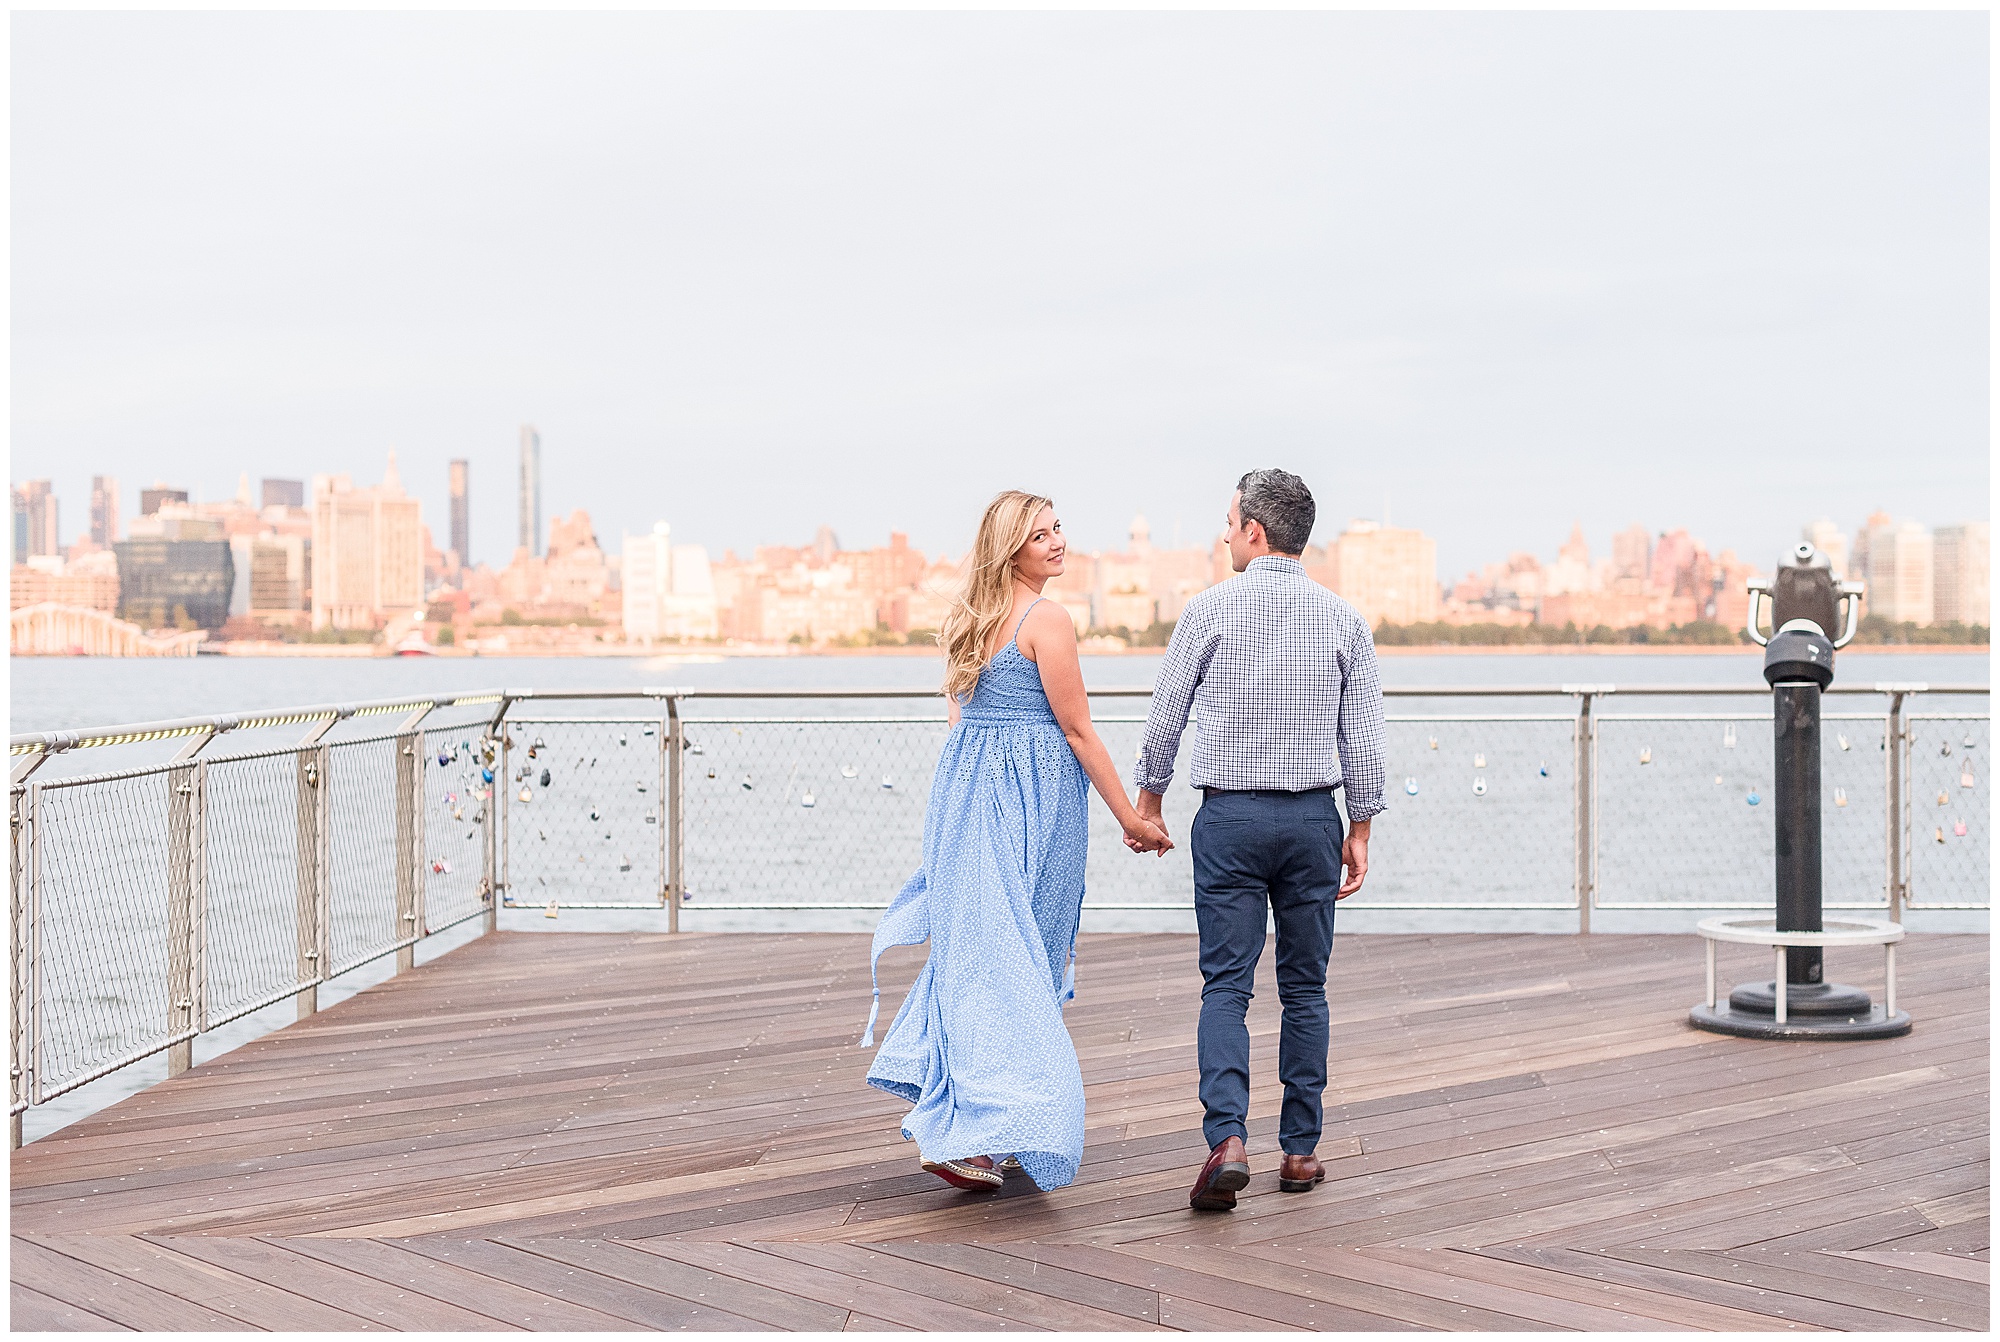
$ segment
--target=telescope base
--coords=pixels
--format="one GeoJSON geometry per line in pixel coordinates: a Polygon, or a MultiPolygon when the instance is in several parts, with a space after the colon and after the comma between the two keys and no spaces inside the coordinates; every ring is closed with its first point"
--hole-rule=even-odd
{"type": "MultiPolygon", "coordinates": [[[[1837,1017],[1866,1016],[1873,1001],[1867,992],[1847,985],[1835,983],[1792,983],[1787,986],[1787,1016],[1837,1017]]],[[[1734,1012],[1753,1015],[1775,1016],[1776,982],[1765,980],[1740,984],[1729,994],[1728,1005],[1734,1012]]]]}
{"type": "Polygon", "coordinates": [[[1875,1039],[1901,1036],[1912,1031],[1912,1020],[1908,1013],[1900,1010],[1890,1017],[1880,1005],[1872,1005],[1851,1017],[1793,1015],[1788,1001],[1788,1020],[1778,1025],[1773,1014],[1736,1011],[1727,1001],[1713,1008],[1704,1003],[1690,1010],[1689,1024],[1702,1030],[1746,1038],[1781,1039],[1875,1039]]]}

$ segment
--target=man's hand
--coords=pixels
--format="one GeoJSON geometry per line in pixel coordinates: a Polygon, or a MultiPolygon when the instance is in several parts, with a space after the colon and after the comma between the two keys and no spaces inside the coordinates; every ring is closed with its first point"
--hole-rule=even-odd
{"type": "MultiPolygon", "coordinates": [[[[1168,836],[1161,813],[1162,795],[1141,789],[1135,799],[1135,806],[1141,818],[1159,827],[1163,837],[1168,836]]],[[[1134,841],[1128,834],[1125,839],[1126,846],[1136,853],[1166,850],[1150,848],[1134,841]]],[[[1169,840],[1168,849],[1172,846],[1169,840]]]]}
{"type": "Polygon", "coordinates": [[[1367,852],[1372,821],[1365,820],[1352,824],[1343,844],[1342,859],[1346,874],[1336,895],[1337,900],[1350,896],[1362,887],[1368,868],[1367,852]]]}

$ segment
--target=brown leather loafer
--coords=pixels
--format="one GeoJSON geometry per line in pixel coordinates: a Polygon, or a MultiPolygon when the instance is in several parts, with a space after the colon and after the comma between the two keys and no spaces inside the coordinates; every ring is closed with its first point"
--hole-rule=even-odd
{"type": "Polygon", "coordinates": [[[1295,1155],[1286,1153],[1281,1160],[1279,1186],[1282,1191],[1291,1192],[1309,1191],[1325,1178],[1325,1167],[1313,1154],[1295,1155]]]}
{"type": "Polygon", "coordinates": [[[1190,1195],[1190,1206],[1196,1210],[1234,1210],[1237,1192],[1248,1185],[1250,1174],[1246,1151],[1242,1139],[1232,1136],[1213,1148],[1190,1195]]]}

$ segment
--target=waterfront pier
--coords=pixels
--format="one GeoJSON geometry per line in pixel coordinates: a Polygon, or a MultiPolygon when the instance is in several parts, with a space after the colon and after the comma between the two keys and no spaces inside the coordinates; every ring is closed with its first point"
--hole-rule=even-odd
{"type": "MultiPolygon", "coordinates": [[[[1985,687],[1858,686],[1826,720],[1828,904],[1904,922],[1895,996],[1914,1028],[1897,1039],[1739,1039],[1690,1028],[1689,1008],[1772,964],[1766,946],[1707,945],[1691,931],[1707,910],[1770,910],[1769,712],[1756,689],[1584,685],[1392,691],[1390,767],[1397,825],[1381,828],[1368,887],[1343,905],[1329,985],[1334,1027],[1322,1187],[1302,1195],[1276,1189],[1276,993],[1253,1002],[1252,1182],[1233,1214],[1192,1214],[1186,1194],[1203,1157],[1193,1041],[1201,984],[1189,935],[1087,931],[1068,1017],[1084,1068],[1090,1130],[1074,1186],[967,1196],[920,1172],[895,1099],[866,1087],[867,935],[782,927],[867,922],[913,866],[942,719],[915,691],[494,691],[15,736],[10,811],[12,1323],[22,1329],[1632,1329],[1982,1329],[1988,1326],[1988,937],[1990,889],[1985,687]],[[46,1105],[76,1105],[164,1054],[167,1079],[61,1126],[46,1105]],[[250,1016],[267,1032],[196,1064],[195,1042],[250,1016]],[[390,978],[334,1003],[366,965],[390,978]],[[579,916],[645,930],[570,932],[579,916]]],[[[1089,867],[1086,928],[1187,917],[1186,853],[1140,862],[1100,834],[1089,867]]],[[[1098,691],[1098,720],[1114,752],[1132,749],[1144,690],[1098,691]]],[[[920,946],[885,956],[883,1010],[893,1013],[923,958],[920,946]]],[[[1878,951],[1827,952],[1872,992],[1878,951]]],[[[1168,824],[1184,835],[1191,798],[1169,797],[1168,824]]]]}
{"type": "MultiPolygon", "coordinates": [[[[1296,1196],[1276,1190],[1275,994],[1254,1002],[1253,1182],[1234,1214],[1192,1214],[1185,1192],[1203,1155],[1193,1064],[1199,985],[1191,937],[1088,935],[1069,1019],[1084,1064],[1091,1130],[1078,1183],[1045,1195],[1016,1180],[995,1197],[958,1194],[922,1172],[896,1129],[900,1103],[865,1086],[866,938],[852,935],[494,934],[35,1141],[12,1155],[13,1321],[15,1328],[1543,1330],[1985,1329],[1988,1322],[1986,937],[1914,937],[1904,953],[1911,1036],[1875,1041],[1752,1042],[1693,1031],[1683,1019],[1699,988],[1699,943],[1686,936],[1342,936],[1331,975],[1334,1049],[1321,1190],[1296,1196]]],[[[893,1010],[922,953],[913,947],[885,960],[885,1009],[893,1010]]]]}

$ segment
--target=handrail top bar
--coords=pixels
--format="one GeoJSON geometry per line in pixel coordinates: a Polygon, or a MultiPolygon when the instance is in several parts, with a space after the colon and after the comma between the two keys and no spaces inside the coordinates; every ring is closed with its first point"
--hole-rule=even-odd
{"type": "MultiPolygon", "coordinates": [[[[496,703],[652,699],[834,699],[838,700],[931,699],[939,697],[938,690],[920,687],[725,687],[657,686],[636,689],[564,690],[511,689],[395,698],[176,719],[103,727],[11,735],[10,755],[61,751],[330,719],[380,715],[427,706],[436,709],[496,703]]],[[[1384,697],[1399,698],[1640,696],[1761,696],[1769,694],[1768,686],[1683,684],[1625,685],[1572,683],[1559,685],[1409,685],[1384,687],[1384,697]]],[[[1833,685],[1827,694],[1874,694],[1989,695],[1989,685],[1879,682],[1869,685],[1833,685]]],[[[1151,696],[1152,686],[1108,686],[1087,689],[1091,698],[1135,698],[1151,696]]]]}
{"type": "Polygon", "coordinates": [[[495,691],[468,695],[405,696],[387,699],[275,709],[261,712],[223,714],[101,727],[11,735],[10,755],[61,751],[201,734],[217,734],[237,730],[286,725],[325,719],[342,720],[352,717],[376,716],[428,706],[434,709],[493,702],[500,697],[495,691]]]}
{"type": "MultiPolygon", "coordinates": [[[[1385,697],[1543,697],[1618,694],[1624,696],[1678,696],[1683,695],[1768,696],[1769,686],[1761,683],[1748,685],[1567,683],[1558,685],[1402,685],[1382,687],[1385,697]]],[[[585,698],[681,697],[691,699],[804,699],[939,698],[939,690],[919,687],[839,688],[778,687],[687,687],[638,691],[543,691],[540,699],[585,698]]],[[[1832,694],[1923,693],[1986,695],[1991,687],[1971,684],[1879,683],[1871,685],[1834,685],[1824,692],[1832,694]]],[[[1085,687],[1091,698],[1146,697],[1153,693],[1152,686],[1085,687]]]]}

